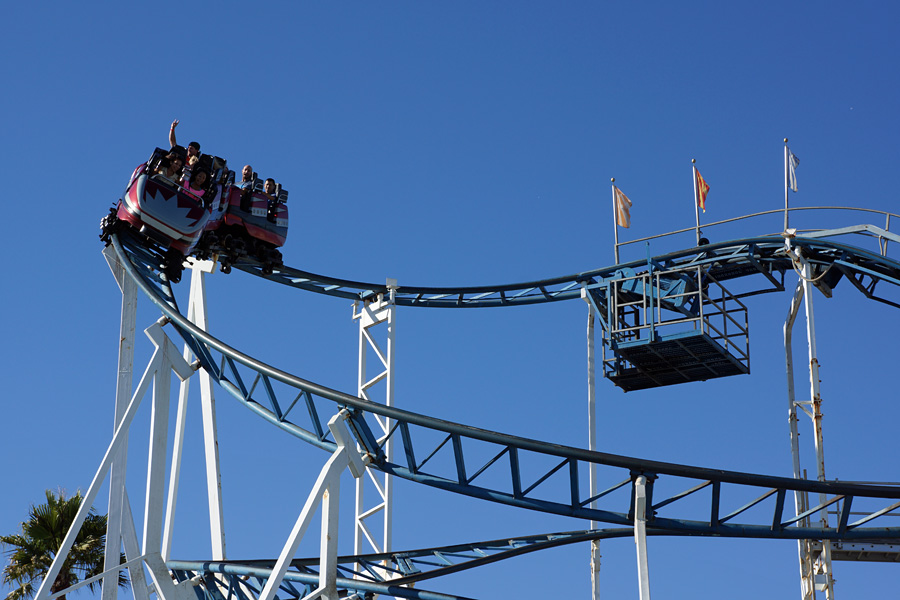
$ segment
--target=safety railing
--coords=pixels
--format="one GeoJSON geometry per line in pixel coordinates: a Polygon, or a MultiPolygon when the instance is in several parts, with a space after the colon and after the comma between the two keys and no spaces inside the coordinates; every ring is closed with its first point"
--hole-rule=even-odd
{"type": "MultiPolygon", "coordinates": [[[[897,241],[897,234],[889,229],[893,218],[900,218],[898,214],[874,209],[838,206],[815,206],[811,207],[794,207],[788,209],[789,214],[802,214],[806,222],[793,228],[798,236],[813,233],[834,227],[818,226],[815,220],[835,211],[842,211],[841,222],[847,223],[846,212],[857,213],[865,217],[864,223],[884,222],[884,232],[895,234],[887,236],[869,231],[857,231],[847,232],[873,238],[877,243],[880,256],[887,256],[889,241],[897,241]],[[873,219],[873,215],[878,215],[878,219],[873,219]]],[[[759,212],[708,223],[701,226],[702,235],[707,236],[712,232],[724,231],[726,225],[751,220],[765,220],[765,217],[778,217],[771,222],[782,225],[785,209],[781,208],[759,212]]],[[[669,232],[614,243],[615,256],[619,256],[620,248],[636,244],[650,242],[690,234],[692,238],[697,232],[695,225],[669,232]]],[[[773,228],[770,233],[761,235],[780,236],[784,232],[773,228]]],[[[686,247],[683,239],[678,242],[678,248],[686,247]]]]}
{"type": "Polygon", "coordinates": [[[609,327],[603,330],[603,362],[605,375],[614,374],[629,366],[616,350],[627,344],[652,343],[672,335],[692,331],[704,334],[749,370],[749,322],[747,306],[704,268],[697,266],[667,270],[655,270],[611,281],[609,295],[609,327]]]}

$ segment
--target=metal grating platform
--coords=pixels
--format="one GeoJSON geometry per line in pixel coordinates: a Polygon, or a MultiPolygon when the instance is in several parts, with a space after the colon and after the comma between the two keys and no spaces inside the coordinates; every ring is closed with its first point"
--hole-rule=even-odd
{"type": "Polygon", "coordinates": [[[740,278],[760,273],[760,268],[752,263],[741,263],[736,262],[732,263],[717,263],[709,269],[709,274],[715,277],[716,281],[722,281],[740,278]]]}
{"type": "Polygon", "coordinates": [[[654,341],[644,340],[620,344],[616,349],[616,354],[632,365],[607,376],[614,384],[626,391],[638,390],[749,373],[749,366],[738,360],[708,334],[698,331],[692,331],[661,337],[654,341]]]}

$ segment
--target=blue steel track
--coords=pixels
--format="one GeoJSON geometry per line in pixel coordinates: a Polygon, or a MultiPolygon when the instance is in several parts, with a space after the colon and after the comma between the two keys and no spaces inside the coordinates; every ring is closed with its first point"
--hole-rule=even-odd
{"type": "MultiPolygon", "coordinates": [[[[900,486],[811,481],[691,466],[597,452],[484,430],[370,402],[293,375],[249,357],[196,327],[180,314],[169,284],[159,273],[157,256],[126,235],[113,236],[110,243],[129,276],[161,311],[219,385],[260,416],[299,439],[330,452],[336,446],[325,423],[340,407],[350,410],[349,427],[374,468],[408,480],[455,493],[520,508],[602,522],[620,528],[551,536],[554,545],[628,533],[633,523],[634,482],[639,474],[648,477],[648,534],[855,541],[900,542],[900,528],[884,526],[884,517],[900,510],[900,486]],[[392,420],[396,462],[388,462],[370,424],[376,415],[392,420]],[[784,506],[795,492],[828,499],[796,517],[784,506]],[[602,493],[591,498],[587,492],[588,464],[600,466],[602,493]],[[835,527],[814,526],[822,511],[837,511],[835,527]],[[478,446],[479,460],[467,451],[478,446]],[[450,459],[431,462],[438,454],[450,459]],[[542,473],[527,480],[524,473],[542,473]]],[[[607,281],[625,270],[703,266],[720,281],[741,278],[752,282],[738,297],[784,290],[785,273],[795,268],[781,237],[766,236],[712,244],[568,276],[518,284],[470,287],[401,287],[394,292],[398,306],[455,308],[504,307],[581,298],[583,288],[602,299],[607,281]]],[[[900,286],[900,263],[879,253],[827,239],[796,237],[789,241],[820,274],[832,268],[868,298],[899,307],[896,294],[900,286]]],[[[364,302],[387,292],[386,286],[349,281],[286,268],[265,276],[259,264],[235,264],[239,270],[299,289],[364,302]]],[[[404,588],[385,591],[389,584],[370,574],[349,571],[340,584],[359,591],[415,598],[451,598],[445,595],[404,588]]],[[[253,567],[207,563],[173,563],[169,566],[179,577],[226,572],[264,578],[267,562],[253,567]]],[[[414,581],[426,569],[397,566],[398,582],[414,581]]],[[[396,565],[412,565],[413,553],[392,553],[396,565]]],[[[309,565],[291,575],[298,584],[312,577],[309,565]]],[[[291,596],[289,576],[281,592],[291,596]]],[[[542,541],[525,544],[539,550],[542,541]]],[[[424,556],[442,552],[438,549],[429,549],[424,556]]],[[[346,562],[366,563],[352,556],[346,562]]],[[[513,545],[496,552],[513,552],[513,545]]]]}

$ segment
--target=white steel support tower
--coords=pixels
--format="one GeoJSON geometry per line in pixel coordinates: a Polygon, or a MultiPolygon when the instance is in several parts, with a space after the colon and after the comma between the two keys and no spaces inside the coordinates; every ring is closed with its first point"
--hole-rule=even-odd
{"type": "Polygon", "coordinates": [[[103,484],[109,477],[110,491],[110,507],[107,525],[107,546],[109,552],[104,561],[112,566],[99,575],[80,582],[77,588],[103,579],[109,583],[103,587],[115,594],[118,570],[126,568],[130,571],[134,597],[139,600],[147,600],[151,592],[145,577],[145,566],[152,581],[152,591],[160,600],[184,600],[192,583],[174,583],[162,557],[162,534],[164,519],[165,475],[169,413],[169,400],[172,372],[182,381],[193,375],[194,370],[182,357],[162,329],[167,320],[162,318],[144,330],[155,348],[134,393],[131,392],[137,290],[112,252],[106,251],[106,257],[123,293],[118,382],[114,433],[80,507],[35,596],[36,600],[50,600],[52,584],[56,579],[103,484]],[[143,522],[140,538],[132,514],[126,487],[127,447],[130,427],[144,398],[151,389],[150,428],[143,522]],[[118,554],[124,545],[126,562],[120,565],[118,554]]]}
{"type": "Polygon", "coordinates": [[[634,505],[634,533],[638,570],[638,576],[639,596],[640,600],[650,600],[649,565],[647,547],[647,540],[646,525],[648,509],[647,502],[647,476],[639,475],[636,479],[634,489],[635,496],[634,505]]]}
{"type": "MultiPolygon", "coordinates": [[[[387,279],[388,295],[380,294],[372,300],[356,302],[353,308],[353,319],[359,321],[359,344],[358,397],[389,406],[394,406],[394,361],[396,308],[395,299],[397,284],[396,279],[387,279]],[[375,359],[370,374],[368,358],[373,355],[375,359]]],[[[367,544],[376,553],[390,552],[392,545],[392,481],[390,475],[371,469],[366,469],[366,476],[356,479],[354,554],[359,555],[364,553],[363,547],[367,544]],[[369,525],[380,521],[380,534],[369,525]],[[375,497],[375,502],[367,507],[366,498],[375,497]]],[[[393,462],[393,439],[388,437],[393,422],[389,419],[376,417],[380,431],[374,432],[382,443],[387,437],[383,449],[388,461],[393,462]]]]}
{"type": "MultiPolygon", "coordinates": [[[[587,337],[588,390],[588,412],[589,448],[592,452],[597,450],[596,429],[596,391],[595,368],[595,310],[586,290],[582,288],[582,299],[588,304],[587,337]]],[[[590,560],[592,600],[599,600],[600,596],[599,589],[600,553],[599,540],[591,540],[590,560]]],[[[598,491],[596,465],[592,463],[589,468],[589,478],[590,498],[596,498],[598,491]]],[[[598,525],[596,521],[590,521],[590,529],[596,529],[598,525]]],[[[592,500],[590,508],[596,508],[596,500],[592,500]]]]}
{"type": "MultiPolygon", "coordinates": [[[[805,479],[805,473],[801,471],[798,422],[798,409],[811,418],[813,424],[818,481],[825,481],[824,457],[820,385],[812,295],[814,280],[811,265],[803,258],[798,249],[790,247],[789,237],[786,246],[797,266],[800,279],[793,295],[789,313],[784,326],[791,449],[794,478],[805,479]],[[795,395],[792,347],[792,329],[802,301],[804,305],[806,316],[810,390],[809,400],[798,400],[795,395]]],[[[832,565],[832,543],[827,540],[814,544],[812,540],[798,540],[798,549],[801,583],[801,595],[804,600],[813,600],[818,592],[824,591],[827,600],[833,600],[834,596],[832,565]]],[[[796,515],[801,515],[811,507],[807,494],[795,493],[794,498],[796,515]]],[[[827,511],[821,510],[820,523],[823,528],[828,526],[827,511]]],[[[817,501],[824,505],[827,499],[823,493],[817,501]]],[[[809,525],[807,516],[805,524],[809,525]]]]}
{"type": "MultiPolygon", "coordinates": [[[[186,420],[189,380],[194,370],[188,366],[192,357],[186,346],[182,357],[178,357],[172,344],[161,330],[161,321],[145,330],[157,348],[134,396],[132,390],[137,300],[137,286],[110,252],[106,256],[122,292],[122,300],[114,436],[108,455],[98,475],[107,468],[110,482],[105,570],[102,600],[112,600],[116,597],[119,556],[123,544],[128,561],[134,596],[139,600],[148,600],[149,592],[142,563],[147,565],[154,580],[162,579],[163,583],[156,582],[156,593],[172,592],[168,575],[162,566],[170,554],[186,420]],[[143,394],[152,381],[153,388],[151,432],[147,476],[144,521],[141,539],[137,535],[126,487],[128,428],[143,394]],[[167,494],[165,476],[167,450],[170,373],[174,368],[181,382],[167,494]]],[[[201,393],[212,552],[216,560],[226,559],[215,406],[211,377],[205,372],[201,372],[201,393]]],[[[204,275],[214,271],[215,264],[204,260],[193,265],[188,317],[200,328],[206,330],[206,305],[204,275]]],[[[80,524],[72,528],[75,535],[80,524]]]]}
{"type": "MultiPolygon", "coordinates": [[[[168,321],[164,316],[145,330],[155,349],[136,389],[132,393],[132,375],[134,358],[137,287],[111,253],[106,254],[123,294],[115,428],[111,442],[70,528],[36,595],[38,600],[52,600],[61,593],[51,595],[50,587],[60,570],[91,507],[107,477],[110,483],[110,506],[107,528],[108,567],[100,575],[84,580],[62,593],[68,592],[103,579],[104,598],[116,598],[118,570],[128,569],[135,600],[149,600],[153,594],[159,600],[188,600],[195,597],[193,587],[199,583],[199,578],[175,583],[165,564],[170,552],[185,429],[188,381],[198,369],[199,363],[189,364],[190,352],[185,348],[183,357],[163,330],[168,321]],[[132,516],[125,484],[127,449],[130,428],[141,404],[152,387],[149,445],[142,530],[139,535],[132,516]],[[173,371],[181,381],[179,403],[171,455],[168,448],[171,376],[173,371]],[[119,554],[124,543],[127,561],[121,564],[119,554]],[[167,483],[165,466],[170,460],[171,464],[167,483]]],[[[317,512],[321,514],[319,586],[305,599],[340,600],[337,586],[338,512],[341,474],[348,469],[357,480],[363,476],[369,457],[359,454],[345,423],[349,413],[344,409],[327,423],[336,443],[336,449],[323,468],[284,546],[271,576],[259,596],[260,600],[273,600],[299,544],[317,512]]],[[[225,559],[225,539],[215,411],[211,377],[200,369],[203,423],[212,551],[216,561],[225,559]]],[[[203,261],[194,263],[188,315],[193,324],[205,330],[206,314],[204,275],[214,271],[214,263],[203,261]]],[[[242,591],[243,596],[256,592],[248,588],[242,591]]],[[[379,297],[379,305],[387,303],[379,297]]]]}
{"type": "MultiPolygon", "coordinates": [[[[123,541],[126,555],[130,560],[140,554],[136,532],[125,485],[125,477],[127,465],[127,429],[122,434],[121,447],[114,455],[110,469],[110,481],[104,567],[105,576],[102,585],[102,600],[116,600],[118,573],[114,570],[119,564],[123,541]]],[[[118,367],[113,434],[117,431],[123,421],[132,391],[137,299],[137,286],[133,279],[126,276],[124,269],[111,252],[104,252],[122,294],[122,303],[118,361],[118,367]]],[[[130,569],[132,590],[136,600],[150,600],[143,568],[130,569]]]]}

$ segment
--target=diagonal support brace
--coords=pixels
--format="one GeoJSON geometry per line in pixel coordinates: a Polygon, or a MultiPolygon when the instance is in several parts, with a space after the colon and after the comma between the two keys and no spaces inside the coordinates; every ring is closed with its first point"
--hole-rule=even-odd
{"type": "Polygon", "coordinates": [[[36,595],[34,600],[47,600],[52,584],[58,576],[79,532],[116,457],[128,439],[127,433],[145,394],[158,377],[168,378],[173,369],[179,378],[183,380],[191,376],[194,372],[188,364],[183,360],[178,351],[162,330],[162,325],[166,322],[164,317],[144,331],[156,348],[133,396],[122,416],[111,441],[69,530],[66,535],[36,595]]]}
{"type": "Polygon", "coordinates": [[[345,422],[350,413],[344,408],[329,421],[328,425],[337,443],[337,448],[322,469],[267,582],[259,596],[259,600],[274,600],[292,559],[318,507],[322,506],[322,519],[319,588],[302,600],[321,598],[327,600],[338,600],[336,585],[337,569],[338,514],[340,487],[340,476],[347,467],[355,478],[362,477],[369,459],[360,455],[345,422]]]}

